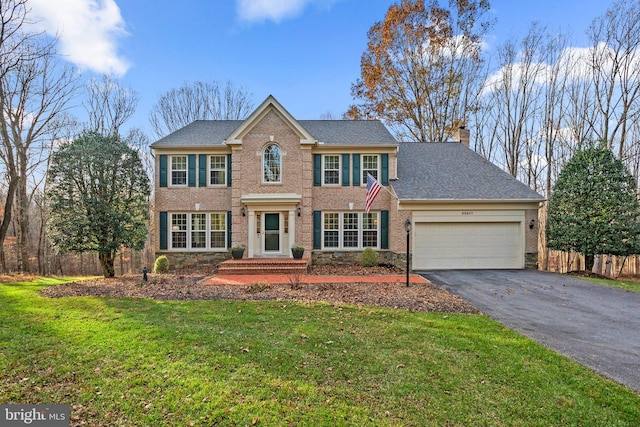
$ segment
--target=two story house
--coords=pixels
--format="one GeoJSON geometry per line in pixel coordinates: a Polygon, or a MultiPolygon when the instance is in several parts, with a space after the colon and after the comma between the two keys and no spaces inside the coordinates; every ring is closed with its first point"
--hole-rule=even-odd
{"type": "Polygon", "coordinates": [[[399,143],[380,121],[322,120],[297,120],[272,96],[268,96],[246,120],[196,121],[151,144],[155,154],[155,192],[156,256],[167,255],[172,266],[219,263],[229,257],[229,248],[240,244],[245,247],[245,258],[290,257],[293,244],[306,248],[304,257],[315,263],[358,262],[363,249],[370,247],[378,253],[380,261],[404,265],[407,239],[406,222],[410,223],[412,269],[492,268],[516,268],[535,267],[537,260],[537,211],[542,197],[469,149],[469,131],[462,129],[456,142],[426,143],[399,143]],[[383,187],[367,213],[365,207],[367,175],[374,177],[383,187]]]}

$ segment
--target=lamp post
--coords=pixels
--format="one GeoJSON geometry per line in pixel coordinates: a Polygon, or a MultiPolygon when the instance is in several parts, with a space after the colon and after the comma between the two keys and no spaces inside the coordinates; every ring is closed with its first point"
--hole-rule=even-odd
{"type": "Polygon", "coordinates": [[[406,287],[409,287],[409,267],[410,247],[410,234],[412,226],[411,221],[410,219],[406,219],[404,226],[405,226],[406,236],[406,287]]]}

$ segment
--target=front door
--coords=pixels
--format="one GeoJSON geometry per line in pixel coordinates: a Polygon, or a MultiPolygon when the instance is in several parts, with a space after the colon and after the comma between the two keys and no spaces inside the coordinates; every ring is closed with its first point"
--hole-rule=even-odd
{"type": "Polygon", "coordinates": [[[280,252],[280,213],[266,213],[264,216],[265,223],[264,226],[264,252],[280,252]]]}

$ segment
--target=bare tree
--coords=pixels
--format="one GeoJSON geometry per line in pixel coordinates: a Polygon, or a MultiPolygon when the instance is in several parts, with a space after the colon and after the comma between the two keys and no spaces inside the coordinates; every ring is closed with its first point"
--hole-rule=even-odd
{"type": "MultiPolygon", "coordinates": [[[[44,159],[48,158],[46,136],[60,126],[64,126],[65,111],[78,85],[78,77],[70,67],[61,67],[51,42],[47,42],[41,35],[29,35],[24,27],[27,21],[26,1],[12,0],[1,0],[0,18],[3,24],[0,37],[2,61],[0,61],[0,157],[7,175],[8,189],[5,204],[3,222],[0,226],[0,246],[2,248],[13,210],[17,224],[18,252],[18,268],[23,271],[30,271],[29,260],[29,219],[30,195],[28,189],[28,180],[30,175],[44,159]]],[[[5,259],[2,251],[0,258],[5,259]]]]}
{"type": "Polygon", "coordinates": [[[100,79],[94,78],[89,81],[86,87],[87,91],[87,96],[84,105],[89,117],[89,121],[88,128],[106,136],[119,134],[121,128],[131,117],[135,112],[140,98],[138,93],[132,89],[124,86],[111,76],[103,75],[100,79]]]}
{"type": "Polygon", "coordinates": [[[488,95],[488,101],[491,105],[492,116],[496,125],[495,136],[504,156],[504,165],[507,171],[514,177],[518,176],[520,166],[524,156],[525,144],[532,144],[537,137],[536,133],[537,129],[535,118],[539,106],[537,102],[544,76],[545,64],[541,62],[540,54],[543,43],[543,36],[537,25],[533,24],[528,33],[519,43],[514,40],[509,40],[498,48],[499,71],[490,77],[485,86],[485,91],[488,95]]]}
{"type": "Polygon", "coordinates": [[[162,95],[158,101],[153,107],[150,114],[150,121],[156,136],[160,138],[191,123],[196,120],[236,120],[246,118],[254,108],[254,104],[251,100],[251,94],[241,87],[237,89],[229,80],[223,88],[219,83],[215,82],[204,82],[186,83],[178,89],[172,89],[162,95]]]}
{"type": "Polygon", "coordinates": [[[618,158],[622,159],[631,125],[638,115],[637,101],[640,96],[640,3],[636,0],[619,0],[612,5],[604,15],[594,19],[587,32],[592,44],[590,51],[590,63],[594,88],[595,102],[599,114],[593,125],[598,138],[607,141],[611,149],[616,144],[618,158]]]}

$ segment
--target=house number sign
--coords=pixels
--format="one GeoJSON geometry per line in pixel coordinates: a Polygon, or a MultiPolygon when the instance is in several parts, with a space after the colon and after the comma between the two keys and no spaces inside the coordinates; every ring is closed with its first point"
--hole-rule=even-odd
{"type": "Polygon", "coordinates": [[[473,212],[471,211],[462,211],[461,214],[462,215],[464,216],[473,215],[473,212]]]}

